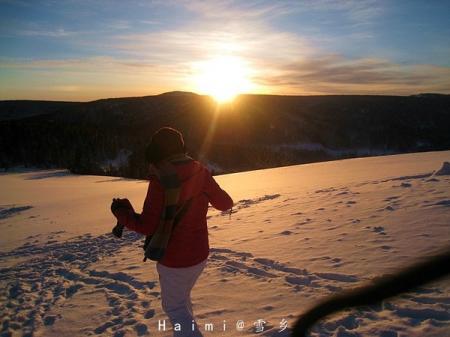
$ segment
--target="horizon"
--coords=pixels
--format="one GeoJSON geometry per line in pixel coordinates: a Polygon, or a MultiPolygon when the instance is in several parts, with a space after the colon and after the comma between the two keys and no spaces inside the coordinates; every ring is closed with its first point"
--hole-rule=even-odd
{"type": "MultiPolygon", "coordinates": [[[[211,95],[187,91],[179,90],[173,90],[171,91],[163,92],[154,94],[150,94],[139,96],[128,96],[106,97],[97,98],[92,100],[63,100],[41,99],[0,99],[0,102],[29,101],[55,102],[76,103],[87,103],[104,100],[115,99],[142,98],[160,96],[168,94],[177,94],[175,93],[189,94],[208,97],[212,100],[215,98],[211,95]]],[[[260,93],[240,93],[236,95],[233,99],[233,101],[237,99],[241,96],[272,96],[295,97],[316,97],[321,96],[325,97],[334,96],[369,96],[392,97],[411,97],[425,95],[438,95],[445,96],[450,94],[433,92],[424,92],[422,93],[417,93],[401,95],[377,94],[354,94],[350,93],[346,94],[322,94],[310,95],[282,94],[260,93]]],[[[227,104],[231,102],[229,101],[225,102],[216,102],[219,104],[227,104]]]]}
{"type": "Polygon", "coordinates": [[[450,2],[423,3],[418,1],[347,1],[331,2],[326,0],[294,2],[246,1],[181,1],[151,2],[134,0],[126,3],[110,0],[95,2],[0,0],[1,15],[0,100],[38,100],[84,102],[108,98],[152,96],[175,91],[186,91],[214,97],[219,102],[229,101],[240,94],[304,96],[327,95],[375,95],[406,96],[428,93],[450,94],[450,23],[446,16],[450,9],[450,2]]]}

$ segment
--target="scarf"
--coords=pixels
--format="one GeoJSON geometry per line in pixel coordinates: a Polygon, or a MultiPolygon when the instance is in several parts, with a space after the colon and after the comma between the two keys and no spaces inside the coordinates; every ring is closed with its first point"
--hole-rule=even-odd
{"type": "Polygon", "coordinates": [[[164,160],[158,164],[156,175],[164,190],[164,205],[159,225],[153,235],[147,237],[145,247],[144,260],[145,262],[147,258],[154,261],[159,261],[163,258],[175,224],[176,224],[175,220],[179,211],[178,206],[181,187],[181,183],[178,177],[175,165],[184,162],[192,160],[193,159],[184,154],[176,154],[164,160]]]}

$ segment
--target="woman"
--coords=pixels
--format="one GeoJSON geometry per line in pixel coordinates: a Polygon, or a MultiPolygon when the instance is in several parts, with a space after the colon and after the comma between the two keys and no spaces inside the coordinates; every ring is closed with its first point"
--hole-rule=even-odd
{"type": "Polygon", "coordinates": [[[196,281],[205,267],[209,251],[208,234],[206,216],[209,203],[218,210],[225,211],[232,208],[233,200],[216,182],[206,167],[186,155],[184,141],[181,133],[173,128],[165,127],[160,129],[153,135],[147,151],[147,158],[150,163],[150,182],[142,213],[135,213],[129,201],[123,198],[121,203],[112,206],[112,210],[119,223],[134,231],[151,237],[145,256],[158,261],[156,267],[159,274],[162,305],[172,324],[175,336],[203,336],[193,322],[194,322],[190,293],[196,281]]]}

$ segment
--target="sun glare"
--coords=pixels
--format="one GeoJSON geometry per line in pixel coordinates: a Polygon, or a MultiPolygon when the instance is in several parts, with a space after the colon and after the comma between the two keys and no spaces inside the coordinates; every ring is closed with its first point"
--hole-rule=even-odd
{"type": "Polygon", "coordinates": [[[239,94],[250,90],[252,86],[249,77],[249,69],[243,61],[236,57],[226,56],[228,57],[221,57],[202,62],[200,62],[194,66],[196,91],[212,96],[217,102],[221,103],[230,102],[239,94]]]}

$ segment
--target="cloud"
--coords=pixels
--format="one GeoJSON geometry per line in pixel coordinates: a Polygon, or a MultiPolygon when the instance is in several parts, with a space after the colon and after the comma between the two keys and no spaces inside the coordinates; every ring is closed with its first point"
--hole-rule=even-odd
{"type": "Polygon", "coordinates": [[[215,0],[211,1],[193,0],[186,0],[184,1],[177,1],[173,4],[181,4],[189,10],[203,16],[203,17],[216,19],[218,18],[239,20],[246,19],[256,19],[273,17],[290,13],[293,3],[290,1],[266,1],[250,0],[241,2],[230,0],[215,0]]]}
{"type": "Polygon", "coordinates": [[[293,63],[285,64],[269,70],[252,80],[277,92],[321,94],[358,93],[365,94],[409,94],[421,92],[433,92],[450,93],[450,67],[446,67],[431,65],[401,65],[386,60],[369,58],[349,59],[336,55],[327,55],[310,59],[306,59],[293,63]]]}
{"type": "Polygon", "coordinates": [[[125,34],[117,35],[103,47],[107,49],[114,49],[133,58],[142,58],[163,64],[190,64],[220,56],[229,55],[242,58],[251,63],[257,63],[261,60],[270,60],[274,62],[294,60],[312,53],[315,49],[308,40],[292,33],[272,30],[264,25],[251,22],[237,23],[231,22],[226,24],[208,23],[201,22],[192,24],[181,29],[166,30],[136,34],[125,34]]]}
{"type": "Polygon", "coordinates": [[[82,73],[125,74],[123,75],[139,72],[139,74],[146,75],[150,73],[155,74],[179,75],[181,69],[175,66],[156,64],[146,61],[141,60],[123,59],[105,56],[100,56],[96,57],[63,59],[0,59],[0,69],[12,69],[30,71],[37,71],[56,72],[61,74],[65,72],[82,73]]]}
{"type": "Polygon", "coordinates": [[[202,16],[203,19],[246,20],[260,21],[280,17],[297,13],[309,13],[313,11],[320,12],[339,13],[344,15],[354,26],[359,25],[365,25],[372,22],[376,18],[384,12],[380,2],[375,0],[304,0],[300,1],[296,0],[281,0],[275,1],[253,0],[242,1],[228,0],[185,0],[181,1],[177,0],[165,1],[165,3],[174,6],[183,6],[187,9],[202,16]]]}
{"type": "Polygon", "coordinates": [[[54,38],[58,38],[70,36],[75,35],[78,33],[73,31],[68,31],[63,28],[55,28],[57,29],[49,30],[36,29],[30,30],[19,30],[15,33],[18,35],[27,36],[37,36],[54,38]]]}
{"type": "MultiPolygon", "coordinates": [[[[371,0],[351,0],[333,1],[329,0],[281,1],[269,1],[251,0],[247,1],[219,0],[208,1],[192,0],[181,1],[164,1],[165,6],[181,6],[201,16],[192,19],[181,27],[166,27],[156,31],[116,35],[102,42],[105,50],[115,50],[135,58],[145,57],[155,62],[168,63],[186,63],[214,57],[221,53],[231,53],[235,56],[243,57],[250,62],[270,61],[278,63],[284,63],[315,54],[321,54],[319,50],[335,43],[336,36],[318,31],[312,34],[302,34],[274,28],[268,19],[298,12],[319,11],[340,11],[349,17],[353,25],[367,24],[372,19],[381,13],[380,5],[376,2],[371,0]]],[[[346,40],[366,40],[374,36],[368,29],[356,29],[346,34],[346,40]]]]}
{"type": "Polygon", "coordinates": [[[78,92],[82,89],[80,86],[74,85],[60,85],[56,86],[52,86],[48,88],[49,90],[59,92],[67,92],[69,93],[74,92],[78,92]]]}
{"type": "Polygon", "coordinates": [[[3,75],[0,85],[1,99],[46,99],[86,101],[100,98],[113,97],[142,96],[169,91],[179,88],[189,88],[188,83],[185,82],[186,74],[189,70],[179,66],[154,64],[145,61],[105,57],[92,57],[88,58],[56,59],[43,59],[39,60],[27,59],[0,59],[0,71],[3,75]]]}
{"type": "Polygon", "coordinates": [[[338,1],[332,0],[308,0],[300,2],[296,2],[298,10],[309,11],[313,10],[318,11],[339,12],[345,15],[353,25],[359,25],[371,23],[375,19],[381,15],[383,11],[380,1],[372,0],[342,0],[338,1]]]}
{"type": "Polygon", "coordinates": [[[59,59],[0,59],[0,69],[7,69],[25,73],[27,78],[40,79],[43,88],[47,82],[54,92],[77,94],[81,97],[98,98],[103,96],[92,96],[93,94],[110,96],[108,89],[117,96],[132,95],[131,87],[135,90],[134,95],[143,95],[173,90],[193,90],[194,63],[228,53],[241,58],[250,68],[251,80],[255,85],[255,91],[276,94],[379,94],[406,95],[423,92],[450,93],[450,68],[425,64],[401,65],[385,59],[375,58],[347,58],[341,55],[322,53],[297,36],[283,32],[265,31],[262,26],[252,30],[244,29],[238,34],[207,30],[167,31],[143,34],[123,35],[115,40],[127,55],[122,57],[100,56],[81,58],[59,59]],[[59,79],[61,83],[53,84],[54,79],[59,79]]]}
{"type": "MultiPolygon", "coordinates": [[[[253,82],[263,91],[269,93],[292,94],[410,94],[420,92],[450,92],[450,72],[448,67],[441,67],[425,64],[401,64],[379,57],[348,58],[338,54],[338,50],[345,54],[345,45],[370,39],[377,32],[369,27],[385,11],[380,2],[372,0],[340,0],[267,1],[253,0],[243,1],[221,0],[202,1],[198,0],[163,0],[148,2],[135,0],[132,5],[138,5],[143,12],[153,13],[152,8],[164,6],[162,13],[174,6],[187,10],[181,14],[182,20],[178,21],[165,20],[164,16],[132,19],[119,16],[99,18],[93,25],[87,25],[85,31],[75,31],[79,26],[68,26],[63,27],[34,23],[12,26],[22,35],[47,37],[71,45],[70,58],[58,59],[49,54],[46,59],[0,59],[0,69],[7,69],[20,74],[17,78],[26,78],[22,84],[25,91],[29,89],[28,79],[57,91],[85,93],[96,85],[104,92],[130,93],[131,86],[137,90],[136,94],[158,93],[167,90],[192,90],[192,80],[196,64],[221,56],[232,56],[242,59],[249,68],[253,82]],[[280,26],[272,25],[288,16],[293,20],[293,14],[312,15],[320,13],[315,17],[328,22],[307,24],[296,31],[281,30],[280,26]],[[338,21],[351,29],[333,30],[338,21]],[[71,50],[81,51],[78,55],[71,50]],[[56,78],[58,83],[51,82],[56,78]]],[[[112,3],[108,0],[101,2],[86,2],[83,9],[90,13],[89,6],[105,6],[112,3]]],[[[5,77],[3,81],[5,88],[10,79],[5,77]]]]}
{"type": "Polygon", "coordinates": [[[106,29],[111,30],[126,30],[131,28],[132,26],[132,25],[129,20],[110,20],[112,21],[108,22],[104,25],[106,29]]]}
{"type": "Polygon", "coordinates": [[[161,21],[157,20],[139,20],[139,23],[147,25],[160,25],[161,23],[161,21]]]}

